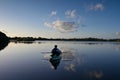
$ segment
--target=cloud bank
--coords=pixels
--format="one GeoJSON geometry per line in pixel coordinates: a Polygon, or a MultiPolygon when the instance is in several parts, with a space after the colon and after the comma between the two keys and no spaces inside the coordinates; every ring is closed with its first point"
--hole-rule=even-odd
{"type": "Polygon", "coordinates": [[[72,32],[77,30],[77,24],[76,26],[75,22],[66,22],[58,20],[54,21],[53,23],[49,23],[45,22],[44,25],[50,27],[51,27],[60,31],[61,32],[72,32]]]}
{"type": "Polygon", "coordinates": [[[56,11],[52,11],[50,14],[50,18],[48,19],[44,22],[44,26],[46,26],[57,30],[61,32],[72,32],[77,31],[78,27],[80,27],[81,25],[81,27],[85,25],[83,24],[82,23],[82,17],[78,15],[77,16],[77,11],[73,9],[74,10],[66,10],[64,13],[64,17],[63,15],[64,20],[62,20],[56,16],[57,14],[57,12],[56,11]]]}
{"type": "Polygon", "coordinates": [[[56,20],[58,21],[53,22],[53,27],[63,32],[71,32],[76,31],[77,26],[76,26],[75,22],[67,22],[56,20]]]}
{"type": "MultiPolygon", "coordinates": [[[[60,16],[58,12],[56,10],[52,11],[51,12],[49,15],[48,19],[46,19],[45,23],[44,21],[44,26],[46,26],[57,30],[61,32],[73,32],[78,30],[80,26],[81,27],[86,27],[86,25],[82,22],[84,22],[84,18],[77,13],[76,9],[68,10],[70,9],[67,10],[63,12],[62,11],[62,16],[60,16]]],[[[86,5],[86,9],[90,10],[91,11],[103,11],[104,9],[104,5],[101,3],[98,3],[94,4],[90,4],[86,5]]],[[[117,32],[116,35],[120,35],[120,32],[117,32]]]]}

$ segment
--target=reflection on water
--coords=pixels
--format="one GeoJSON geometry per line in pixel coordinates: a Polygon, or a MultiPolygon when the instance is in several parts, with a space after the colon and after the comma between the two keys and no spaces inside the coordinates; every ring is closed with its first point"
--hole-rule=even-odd
{"type": "Polygon", "coordinates": [[[116,46],[116,50],[120,50],[120,45],[118,46],[116,46]]]}
{"type": "Polygon", "coordinates": [[[79,65],[85,63],[85,58],[84,60],[85,56],[81,54],[78,54],[76,49],[72,48],[62,48],[63,51],[62,56],[63,60],[66,61],[67,61],[64,67],[64,69],[68,71],[72,71],[76,72],[76,68],[78,64],[79,65]],[[68,63],[68,61],[69,61],[69,62],[68,63]]]}
{"type": "Polygon", "coordinates": [[[19,43],[30,44],[35,43],[35,41],[11,41],[16,44],[19,43]]]}
{"type": "Polygon", "coordinates": [[[9,42],[0,42],[0,51],[4,49],[4,48],[8,46],[9,42]]]}
{"type": "Polygon", "coordinates": [[[120,44],[116,44],[115,46],[114,44],[114,48],[118,51],[120,50],[120,44]]]}
{"type": "Polygon", "coordinates": [[[56,70],[60,63],[62,57],[61,56],[57,56],[55,57],[51,57],[49,61],[50,61],[55,70],[56,70]]]}
{"type": "Polygon", "coordinates": [[[53,65],[54,69],[57,69],[58,65],[59,65],[61,60],[64,62],[65,62],[64,67],[65,70],[67,71],[71,71],[76,72],[76,67],[81,64],[84,64],[86,62],[84,58],[85,58],[85,55],[81,54],[78,54],[76,49],[72,48],[63,47],[62,49],[61,47],[62,52],[61,56],[58,56],[60,57],[56,60],[53,60],[53,57],[52,59],[50,55],[52,54],[50,52],[46,52],[45,55],[43,52],[44,56],[44,60],[49,60],[49,58],[52,65],[53,65]]]}
{"type": "Polygon", "coordinates": [[[120,53],[120,48],[119,50],[120,43],[110,42],[112,43],[106,42],[73,42],[65,41],[67,42],[61,41],[36,41],[34,42],[22,42],[16,44],[15,42],[12,42],[8,44],[1,44],[0,47],[1,52],[0,50],[0,80],[120,80],[119,73],[120,75],[120,63],[119,65],[120,58],[120,54],[116,54],[116,53],[120,53]],[[51,57],[51,50],[56,43],[58,46],[62,51],[62,55],[56,58],[51,57]],[[52,67],[54,69],[51,69],[51,65],[52,67]],[[6,50],[5,47],[5,46],[7,46],[6,50]],[[117,46],[117,51],[116,49],[117,46]]]}
{"type": "Polygon", "coordinates": [[[98,79],[103,77],[103,72],[101,71],[91,71],[93,72],[88,72],[90,78],[98,78],[98,79]]]}

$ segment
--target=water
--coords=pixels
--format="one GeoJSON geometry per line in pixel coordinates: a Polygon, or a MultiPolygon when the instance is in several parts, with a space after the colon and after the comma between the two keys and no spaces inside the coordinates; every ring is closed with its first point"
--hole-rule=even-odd
{"type": "Polygon", "coordinates": [[[5,48],[1,48],[0,55],[0,80],[120,80],[120,43],[116,42],[82,42],[62,41],[37,41],[35,42],[28,42],[20,43],[10,42],[5,48]],[[55,44],[59,45],[58,46],[62,51],[61,59],[56,62],[51,63],[49,60],[50,60],[50,53],[55,44]],[[56,66],[56,70],[55,68],[56,66]]]}

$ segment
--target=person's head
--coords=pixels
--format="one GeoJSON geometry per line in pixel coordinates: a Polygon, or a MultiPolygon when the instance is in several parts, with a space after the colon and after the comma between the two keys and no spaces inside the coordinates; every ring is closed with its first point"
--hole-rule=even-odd
{"type": "Polygon", "coordinates": [[[57,48],[57,45],[53,46],[56,48],[57,48]]]}

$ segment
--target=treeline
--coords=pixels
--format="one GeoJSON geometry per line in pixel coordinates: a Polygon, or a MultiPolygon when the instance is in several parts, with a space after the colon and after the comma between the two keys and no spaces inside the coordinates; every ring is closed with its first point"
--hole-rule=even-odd
{"type": "Polygon", "coordinates": [[[5,33],[4,35],[4,33],[0,31],[0,51],[4,49],[8,44],[9,43],[9,39],[6,35],[5,33]]]}
{"type": "Polygon", "coordinates": [[[120,42],[120,39],[110,39],[107,41],[115,41],[120,42]]]}
{"type": "Polygon", "coordinates": [[[4,34],[4,33],[0,31],[0,43],[7,42],[9,42],[9,38],[5,35],[7,34],[4,34]]]}
{"type": "Polygon", "coordinates": [[[4,42],[15,41],[29,41],[42,40],[55,41],[111,41],[120,42],[120,38],[118,39],[109,39],[95,38],[90,37],[88,38],[68,38],[70,39],[62,38],[48,38],[36,37],[38,38],[34,37],[7,37],[6,34],[0,31],[0,43],[4,42]]]}
{"type": "Polygon", "coordinates": [[[95,38],[90,37],[88,38],[71,38],[67,39],[63,38],[44,38],[40,37],[36,38],[32,37],[9,37],[10,40],[15,41],[30,41],[41,40],[45,40],[49,41],[47,40],[52,41],[115,41],[120,42],[120,39],[109,39],[95,38]]]}
{"type": "Polygon", "coordinates": [[[90,37],[88,38],[71,38],[67,39],[63,38],[48,38],[36,37],[38,38],[34,37],[36,38],[32,37],[7,37],[5,33],[4,35],[4,33],[0,31],[0,43],[5,42],[9,42],[9,40],[12,41],[30,41],[41,40],[54,41],[109,41],[120,42],[120,38],[118,39],[109,39],[95,38],[90,37]]]}
{"type": "Polygon", "coordinates": [[[10,37],[8,38],[12,41],[29,41],[42,40],[49,40],[47,38],[43,38],[39,37],[38,38],[30,37],[10,37]]]}

